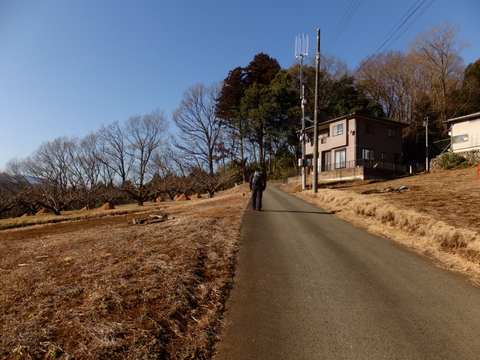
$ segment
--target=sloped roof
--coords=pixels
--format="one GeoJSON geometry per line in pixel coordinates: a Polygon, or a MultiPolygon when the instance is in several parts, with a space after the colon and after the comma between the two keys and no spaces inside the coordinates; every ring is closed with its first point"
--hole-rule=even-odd
{"type": "Polygon", "coordinates": [[[476,112],[478,113],[474,113],[458,117],[449,119],[445,121],[447,123],[460,122],[475,119],[480,119],[480,112],[476,112]]]}
{"type": "MultiPolygon", "coordinates": [[[[322,125],[328,124],[342,120],[350,119],[354,118],[358,118],[380,122],[389,123],[393,125],[395,125],[405,127],[409,126],[409,124],[389,119],[376,117],[368,115],[363,114],[358,112],[355,112],[350,114],[340,117],[324,121],[323,121],[317,125],[319,126],[323,126],[322,125]]],[[[314,127],[313,125],[308,127],[307,126],[306,130],[315,128],[314,127]]]]}

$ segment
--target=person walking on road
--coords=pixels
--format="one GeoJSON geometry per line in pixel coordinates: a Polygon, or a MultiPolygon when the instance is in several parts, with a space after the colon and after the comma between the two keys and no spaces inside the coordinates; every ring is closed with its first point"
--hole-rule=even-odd
{"type": "Polygon", "coordinates": [[[250,190],[252,191],[252,205],[254,210],[261,211],[262,207],[262,200],[263,192],[266,187],[266,175],[262,172],[260,168],[256,168],[254,173],[251,174],[249,181],[250,190]]]}

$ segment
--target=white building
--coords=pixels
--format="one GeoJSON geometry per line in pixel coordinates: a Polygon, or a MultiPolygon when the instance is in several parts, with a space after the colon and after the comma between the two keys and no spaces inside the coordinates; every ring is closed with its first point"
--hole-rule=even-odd
{"type": "Polygon", "coordinates": [[[451,148],[452,152],[463,152],[475,150],[480,150],[480,112],[471,114],[446,120],[450,126],[451,142],[451,148]]]}

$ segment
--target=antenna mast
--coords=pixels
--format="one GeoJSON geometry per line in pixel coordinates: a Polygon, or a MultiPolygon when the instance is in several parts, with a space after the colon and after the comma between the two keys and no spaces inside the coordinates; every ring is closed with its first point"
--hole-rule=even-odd
{"type": "Polygon", "coordinates": [[[320,29],[317,29],[316,59],[315,94],[314,124],[314,143],[313,166],[313,178],[312,189],[313,193],[318,193],[318,118],[319,106],[318,102],[319,92],[319,72],[321,55],[320,50],[320,29]]]}
{"type": "Polygon", "coordinates": [[[301,140],[302,154],[301,162],[302,180],[302,189],[306,189],[306,164],[305,153],[306,151],[305,146],[306,142],[305,123],[305,108],[306,100],[304,96],[303,73],[303,59],[308,56],[308,35],[303,34],[301,35],[297,35],[295,39],[295,57],[300,59],[300,95],[302,114],[302,122],[301,120],[302,127],[300,139],[301,140]]]}

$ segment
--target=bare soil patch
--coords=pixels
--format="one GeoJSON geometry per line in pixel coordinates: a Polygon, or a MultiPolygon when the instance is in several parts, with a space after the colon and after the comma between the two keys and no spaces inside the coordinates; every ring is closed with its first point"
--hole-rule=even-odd
{"type": "Polygon", "coordinates": [[[25,226],[0,231],[0,359],[208,359],[219,333],[220,317],[233,280],[241,220],[248,201],[245,185],[218,194],[214,199],[199,199],[186,202],[167,202],[147,204],[143,207],[118,207],[114,210],[92,210],[55,217],[50,215],[0,221],[0,227],[25,226]],[[133,219],[167,214],[168,221],[132,226],[133,219]],[[47,223],[53,219],[61,223],[47,223]]]}
{"type": "Polygon", "coordinates": [[[437,260],[443,266],[468,275],[476,282],[480,282],[480,182],[477,176],[477,168],[471,168],[416,175],[388,181],[353,181],[325,184],[319,187],[317,195],[308,190],[301,191],[298,178],[291,182],[283,188],[302,198],[336,214],[341,217],[369,231],[391,239],[408,247],[421,254],[437,260]]]}

